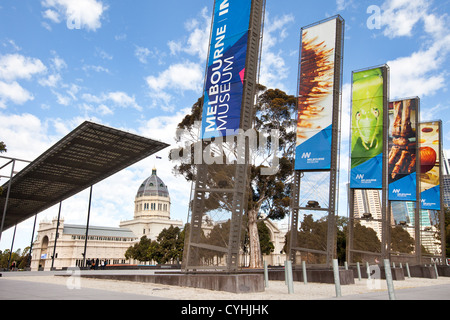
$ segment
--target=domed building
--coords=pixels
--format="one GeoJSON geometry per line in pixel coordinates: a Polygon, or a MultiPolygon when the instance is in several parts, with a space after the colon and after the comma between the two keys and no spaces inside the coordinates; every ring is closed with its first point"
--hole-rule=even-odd
{"type": "Polygon", "coordinates": [[[155,240],[162,230],[170,227],[171,226],[183,228],[183,222],[179,220],[170,220],[170,198],[167,185],[157,176],[157,170],[153,168],[152,175],[143,182],[139,188],[135,197],[134,216],[134,220],[123,221],[120,223],[120,227],[130,229],[136,237],[140,238],[145,235],[150,239],[155,240]]]}
{"type": "MultiPolygon", "coordinates": [[[[36,239],[33,244],[31,270],[48,270],[52,267],[59,269],[76,266],[81,268],[86,266],[83,256],[85,243],[86,243],[86,259],[99,259],[99,261],[106,261],[108,265],[115,264],[135,264],[141,262],[125,260],[125,253],[127,249],[140,241],[141,237],[145,236],[152,240],[156,240],[161,231],[172,227],[184,228],[182,220],[170,220],[171,201],[167,185],[157,176],[157,170],[153,168],[151,176],[144,180],[137,190],[134,203],[134,219],[120,222],[119,228],[96,226],[89,226],[88,235],[88,241],[86,242],[86,225],[65,224],[63,218],[60,219],[59,226],[56,218],[51,221],[40,221],[36,239]]],[[[265,255],[264,259],[271,265],[282,265],[286,258],[283,248],[286,230],[280,230],[277,224],[267,219],[266,224],[269,229],[271,240],[274,245],[274,252],[269,255],[265,255]]],[[[205,216],[205,233],[210,232],[215,224],[212,220],[207,220],[208,216],[205,216]]],[[[248,257],[244,253],[241,259],[244,264],[248,261],[248,257]]]]}
{"type": "MultiPolygon", "coordinates": [[[[98,258],[100,262],[105,260],[109,264],[124,264],[133,262],[125,260],[125,253],[128,248],[138,242],[143,235],[154,241],[163,230],[171,226],[183,228],[183,221],[170,219],[170,197],[167,185],[157,176],[157,170],[153,168],[152,175],[142,183],[137,192],[134,204],[134,219],[121,222],[119,228],[96,226],[89,226],[86,250],[86,258],[89,260],[98,258]]],[[[75,266],[84,267],[85,263],[83,256],[86,236],[86,225],[79,225],[65,224],[62,217],[59,222],[56,218],[51,221],[40,221],[36,239],[33,244],[31,270],[49,270],[52,266],[56,269],[71,267],[75,266]],[[54,251],[55,238],[56,240],[56,247],[54,251]]]]}

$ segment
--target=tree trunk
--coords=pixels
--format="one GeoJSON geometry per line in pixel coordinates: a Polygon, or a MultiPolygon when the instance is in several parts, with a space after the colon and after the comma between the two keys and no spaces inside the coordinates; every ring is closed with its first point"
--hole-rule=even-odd
{"type": "Polygon", "coordinates": [[[249,268],[261,268],[263,267],[261,251],[258,231],[257,224],[257,216],[258,210],[253,209],[248,211],[248,224],[249,246],[249,252],[250,256],[249,261],[249,268]]]}

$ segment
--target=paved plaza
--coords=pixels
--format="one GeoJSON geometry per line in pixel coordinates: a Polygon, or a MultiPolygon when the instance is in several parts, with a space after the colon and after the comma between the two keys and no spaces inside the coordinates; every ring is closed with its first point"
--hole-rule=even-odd
{"type": "MultiPolygon", "coordinates": [[[[336,298],[334,284],[329,284],[294,282],[294,294],[289,294],[284,281],[270,281],[269,286],[263,293],[237,294],[193,288],[180,287],[149,283],[143,283],[127,281],[89,279],[77,277],[74,273],[63,271],[57,272],[3,272],[0,281],[0,300],[177,300],[181,301],[196,300],[257,300],[261,301],[284,300],[389,300],[385,279],[380,281],[378,287],[372,288],[368,285],[366,279],[361,280],[355,279],[355,284],[341,287],[342,297],[336,298]]],[[[394,281],[396,300],[450,300],[450,277],[440,277],[436,279],[410,278],[400,281],[394,281]]],[[[150,274],[155,271],[146,270],[124,271],[80,271],[84,274],[150,274]]]]}

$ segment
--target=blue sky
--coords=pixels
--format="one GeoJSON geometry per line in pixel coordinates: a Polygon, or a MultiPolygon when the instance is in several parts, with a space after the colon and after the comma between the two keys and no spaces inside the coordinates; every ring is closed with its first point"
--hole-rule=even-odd
{"type": "MultiPolygon", "coordinates": [[[[2,127],[0,138],[9,147],[6,156],[30,160],[34,159],[85,120],[89,120],[173,144],[176,125],[202,94],[213,1],[197,0],[183,1],[121,0],[1,0],[0,5],[0,120],[2,127]]],[[[343,189],[348,178],[348,131],[351,71],[387,63],[391,73],[390,99],[417,96],[421,98],[421,121],[443,119],[444,148],[450,157],[450,98],[448,94],[450,46],[449,17],[450,1],[400,0],[319,0],[315,1],[267,0],[260,80],[266,86],[285,90],[289,94],[296,95],[299,54],[300,28],[339,13],[346,21],[342,106],[343,111],[340,184],[343,189]]],[[[186,221],[190,184],[172,174],[172,166],[167,159],[168,149],[159,154],[163,159],[149,158],[95,186],[91,219],[91,225],[117,226],[121,220],[132,219],[134,197],[140,184],[156,165],[160,177],[168,184],[172,199],[172,218],[186,221]]],[[[88,195],[86,191],[62,203],[62,215],[67,223],[86,223],[88,195]]],[[[30,243],[33,218],[19,225],[14,248],[23,248],[30,243]]],[[[11,248],[12,230],[8,230],[2,234],[0,249],[11,248]]],[[[37,221],[57,217],[57,206],[40,214],[37,221]]],[[[340,192],[341,203],[346,203],[345,192],[340,192]]],[[[339,214],[346,215],[345,205],[341,205],[339,214]]]]}

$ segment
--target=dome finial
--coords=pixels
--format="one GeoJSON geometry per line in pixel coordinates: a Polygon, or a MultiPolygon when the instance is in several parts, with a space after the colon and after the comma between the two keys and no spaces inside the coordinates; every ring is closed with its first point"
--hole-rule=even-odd
{"type": "Polygon", "coordinates": [[[156,175],[157,170],[155,166],[154,166],[152,170],[152,175],[156,175]]]}

